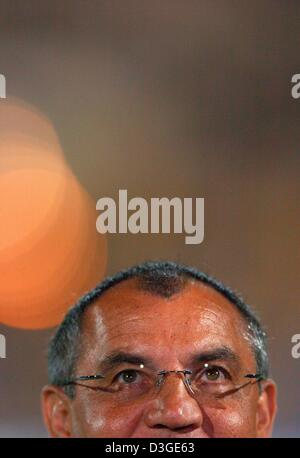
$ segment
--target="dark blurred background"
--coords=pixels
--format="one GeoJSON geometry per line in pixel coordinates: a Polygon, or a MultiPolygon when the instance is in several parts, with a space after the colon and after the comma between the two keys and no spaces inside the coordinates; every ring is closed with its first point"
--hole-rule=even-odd
{"type": "MultiPolygon", "coordinates": [[[[212,1],[207,0],[123,1],[64,1],[0,1],[0,72],[6,76],[8,94],[18,97],[35,106],[51,120],[58,134],[67,160],[74,173],[95,201],[102,196],[118,197],[118,189],[128,189],[128,197],[205,197],[205,241],[199,245],[185,245],[183,235],[109,235],[107,275],[144,259],[162,258],[186,262],[216,276],[240,292],[257,310],[268,330],[272,374],[279,387],[279,410],[274,436],[300,436],[300,394],[299,385],[300,361],[291,358],[291,336],[300,332],[299,282],[300,184],[300,102],[291,97],[291,76],[300,72],[300,5],[298,0],[212,1]]],[[[7,359],[0,361],[0,437],[46,437],[41,418],[39,402],[40,387],[46,382],[46,347],[52,329],[44,331],[24,331],[0,325],[0,331],[7,339],[7,359]]]]}

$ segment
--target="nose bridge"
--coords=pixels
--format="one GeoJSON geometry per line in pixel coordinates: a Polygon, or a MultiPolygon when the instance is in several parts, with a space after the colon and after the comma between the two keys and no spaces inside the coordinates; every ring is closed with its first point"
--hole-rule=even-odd
{"type": "Polygon", "coordinates": [[[168,371],[163,377],[162,383],[156,387],[156,393],[154,401],[147,412],[145,419],[148,426],[153,427],[160,425],[170,429],[180,428],[192,425],[195,427],[201,425],[202,419],[202,413],[200,407],[195,399],[191,395],[184,382],[184,375],[182,372],[172,371],[168,371]]]}
{"type": "Polygon", "coordinates": [[[158,392],[171,390],[174,394],[178,389],[180,393],[182,391],[188,391],[190,395],[190,393],[186,386],[185,377],[184,371],[178,370],[172,370],[168,371],[162,371],[161,374],[158,379],[158,392]]]}
{"type": "Polygon", "coordinates": [[[173,406],[177,405],[184,404],[191,401],[196,402],[192,392],[189,388],[185,378],[184,371],[166,371],[160,379],[159,377],[160,383],[156,387],[156,398],[160,400],[164,405],[173,406]]]}

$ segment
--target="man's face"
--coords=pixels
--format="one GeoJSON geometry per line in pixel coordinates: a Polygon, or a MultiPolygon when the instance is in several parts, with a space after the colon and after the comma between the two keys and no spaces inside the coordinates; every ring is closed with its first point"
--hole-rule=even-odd
{"type": "MultiPolygon", "coordinates": [[[[76,369],[76,375],[89,375],[102,373],[109,368],[103,362],[111,361],[113,368],[108,370],[117,374],[127,369],[139,370],[139,364],[132,361],[127,363],[123,358],[137,357],[149,364],[152,371],[188,369],[201,372],[207,357],[209,364],[220,368],[221,374],[228,374],[242,379],[245,374],[256,374],[256,364],[247,336],[247,328],[241,315],[229,301],[211,288],[197,282],[189,282],[183,290],[168,299],[139,289],[135,278],[123,282],[107,291],[85,313],[83,323],[83,336],[80,355],[76,369]]],[[[44,395],[46,406],[44,410],[49,429],[52,435],[65,435],[77,437],[185,437],[246,437],[269,436],[275,411],[274,386],[271,381],[266,383],[261,394],[257,383],[213,403],[197,401],[187,390],[181,378],[175,375],[167,377],[162,387],[152,396],[145,396],[122,403],[114,393],[97,391],[81,386],[75,386],[76,394],[73,400],[68,399],[63,393],[46,391],[44,395]]]]}

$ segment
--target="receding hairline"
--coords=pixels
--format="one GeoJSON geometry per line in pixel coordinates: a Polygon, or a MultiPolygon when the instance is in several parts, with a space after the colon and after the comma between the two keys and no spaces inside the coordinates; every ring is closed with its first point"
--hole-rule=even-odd
{"type": "MultiPolygon", "coordinates": [[[[121,293],[118,290],[128,289],[129,286],[133,293],[137,292],[154,297],[158,297],[160,300],[171,303],[181,295],[183,295],[189,288],[194,287],[199,290],[206,291],[212,295],[213,300],[209,299],[212,305],[223,308],[225,303],[232,311],[243,325],[246,333],[247,329],[248,321],[236,304],[211,285],[193,277],[185,275],[185,280],[182,284],[181,288],[177,290],[169,296],[164,296],[152,290],[146,289],[142,279],[137,276],[133,276],[129,278],[125,279],[106,290],[97,298],[94,299],[85,309],[81,317],[81,334],[84,334],[85,329],[85,325],[91,314],[95,313],[95,309],[109,309],[114,305],[106,302],[109,297],[121,293]]],[[[122,308],[122,301],[121,297],[117,304],[122,308]]],[[[201,302],[201,298],[199,298],[199,306],[202,306],[201,302]]]]}
{"type": "Polygon", "coordinates": [[[140,292],[140,293],[155,297],[155,296],[167,300],[165,301],[172,300],[184,293],[187,288],[194,286],[199,289],[208,291],[228,304],[232,305],[243,317],[242,313],[238,308],[234,301],[224,295],[211,284],[184,273],[178,279],[180,282],[180,286],[177,286],[175,290],[169,295],[160,294],[156,289],[148,288],[144,278],[137,275],[132,276],[117,283],[104,290],[99,297],[95,297],[85,308],[82,314],[83,316],[87,310],[94,306],[103,306],[108,297],[113,295],[118,294],[119,290],[128,289],[128,285],[134,292],[140,292]]]}

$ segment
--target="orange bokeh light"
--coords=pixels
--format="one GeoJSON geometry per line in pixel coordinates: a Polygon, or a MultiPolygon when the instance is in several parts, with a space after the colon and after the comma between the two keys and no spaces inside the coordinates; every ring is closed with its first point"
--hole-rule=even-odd
{"type": "MultiPolygon", "coordinates": [[[[0,129],[0,319],[2,323],[19,328],[34,329],[50,327],[59,323],[67,310],[82,294],[100,281],[105,272],[107,253],[106,238],[95,231],[96,213],[95,204],[70,170],[65,160],[53,128],[47,120],[29,107],[20,106],[14,101],[11,105],[7,105],[8,117],[0,129]],[[13,111],[16,115],[16,124],[13,123],[13,111]]],[[[0,110],[0,120],[5,119],[5,107],[0,110]]]]}

